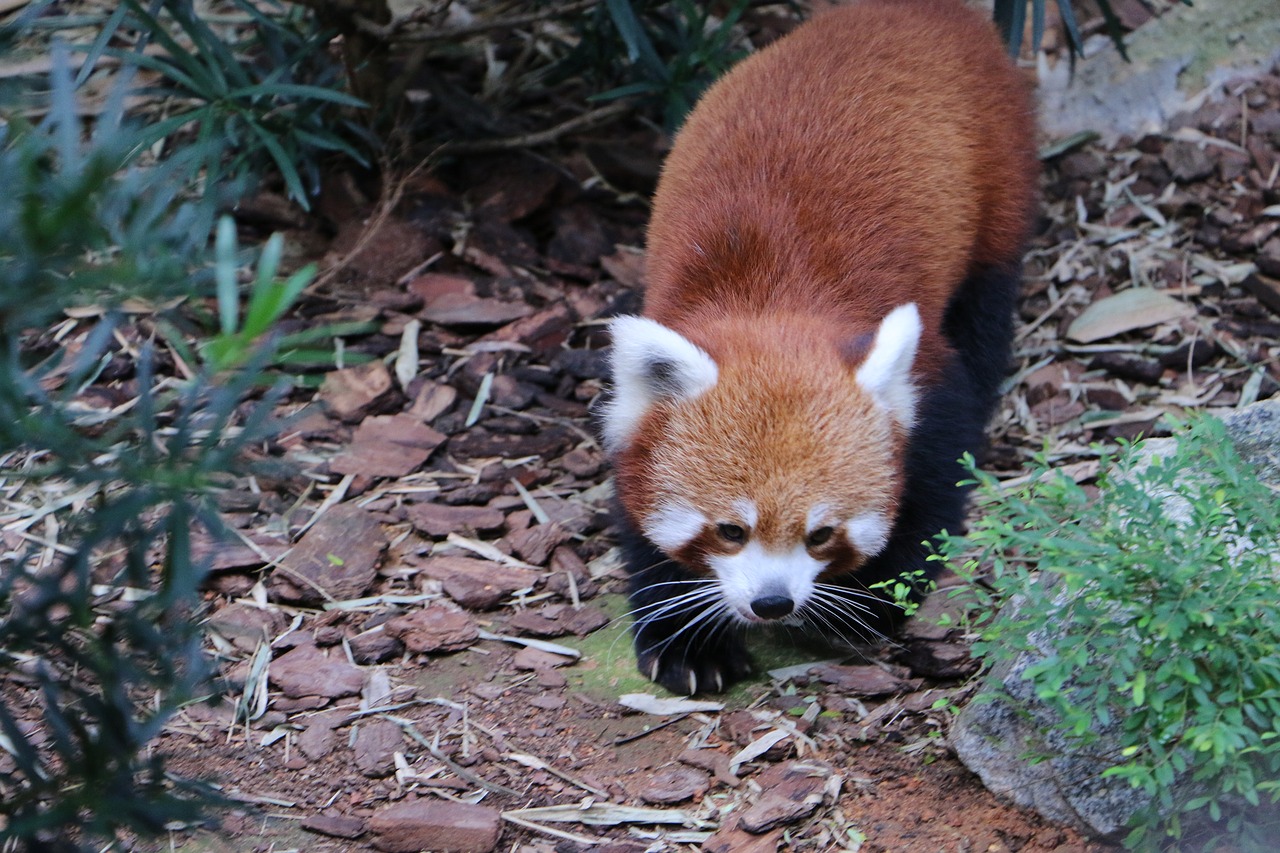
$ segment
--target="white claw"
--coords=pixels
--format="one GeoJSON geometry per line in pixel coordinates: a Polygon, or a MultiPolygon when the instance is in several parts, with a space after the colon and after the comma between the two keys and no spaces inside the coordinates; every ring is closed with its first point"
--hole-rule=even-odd
{"type": "Polygon", "coordinates": [[[660,659],[655,657],[655,658],[651,666],[649,676],[650,680],[656,682],[658,679],[658,675],[660,659]]]}
{"type": "Polygon", "coordinates": [[[724,688],[723,680],[721,672],[717,670],[715,673],[716,691],[718,693],[723,692],[724,688]]]}
{"type": "Polygon", "coordinates": [[[697,691],[697,680],[696,673],[690,670],[689,675],[689,695],[694,695],[697,691]]]}

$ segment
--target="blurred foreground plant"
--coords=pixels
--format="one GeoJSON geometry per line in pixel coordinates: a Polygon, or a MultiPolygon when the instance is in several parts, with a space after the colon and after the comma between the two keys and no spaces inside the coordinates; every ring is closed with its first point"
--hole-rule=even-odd
{"type": "MultiPolygon", "coordinates": [[[[365,166],[376,143],[362,123],[365,102],[347,93],[342,66],[328,54],[331,33],[321,28],[308,10],[274,1],[227,0],[239,15],[214,16],[190,0],[126,0],[110,9],[91,43],[78,48],[84,55],[75,83],[78,87],[100,66],[103,55],[113,57],[146,82],[131,92],[153,119],[131,142],[143,148],[163,141],[166,150],[199,157],[207,190],[235,196],[268,169],[279,173],[288,196],[305,209],[318,191],[324,158],[335,153],[365,166]]],[[[0,36],[40,33],[34,28],[41,15],[51,15],[51,0],[38,0],[0,32],[0,36]]]]}
{"type": "MultiPolygon", "coordinates": [[[[55,57],[51,111],[43,124],[0,127],[0,320],[0,489],[4,496],[0,569],[0,843],[13,839],[31,849],[115,838],[122,832],[154,834],[171,822],[197,819],[211,789],[167,773],[164,754],[151,743],[176,708],[208,692],[209,667],[201,650],[199,587],[208,570],[209,543],[222,535],[212,495],[244,466],[242,450],[271,434],[272,397],[245,407],[273,353],[271,326],[308,278],[305,272],[286,285],[260,275],[253,299],[272,303],[266,324],[215,334],[207,347],[236,357],[191,364],[186,378],[162,375],[159,366],[172,356],[156,344],[147,311],[210,290],[206,246],[215,209],[202,199],[186,196],[209,152],[189,149],[150,169],[128,165],[146,135],[120,122],[120,98],[85,139],[64,58],[55,57]],[[124,405],[102,406],[91,393],[109,367],[129,395],[124,405]]],[[[236,253],[224,252],[217,261],[217,279],[235,283],[236,253]]]]}

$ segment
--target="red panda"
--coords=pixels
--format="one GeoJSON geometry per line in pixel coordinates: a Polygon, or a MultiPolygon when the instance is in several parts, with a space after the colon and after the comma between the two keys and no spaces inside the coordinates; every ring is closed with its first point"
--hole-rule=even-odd
{"type": "Polygon", "coordinates": [[[823,633],[866,639],[893,626],[895,610],[877,584],[929,575],[927,539],[963,520],[962,453],[978,450],[1011,355],[1012,317],[1023,246],[1034,218],[1037,165],[1030,87],[1008,58],[992,24],[957,0],[864,0],[820,15],[735,67],[706,92],[679,133],[662,170],[647,235],[645,314],[612,321],[612,390],[601,411],[603,442],[614,466],[620,535],[629,574],[639,668],[651,679],[679,694],[721,689],[750,671],[740,629],[760,623],[805,624],[823,633]]]}

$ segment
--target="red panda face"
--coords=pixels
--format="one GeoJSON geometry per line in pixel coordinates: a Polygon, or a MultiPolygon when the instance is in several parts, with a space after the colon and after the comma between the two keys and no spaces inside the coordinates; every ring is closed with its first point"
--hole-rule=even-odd
{"type": "Polygon", "coordinates": [[[605,442],[614,460],[620,499],[633,524],[660,549],[695,573],[713,577],[729,613],[744,622],[770,621],[804,609],[825,578],[850,574],[887,545],[901,492],[902,449],[915,407],[916,392],[910,373],[921,326],[914,304],[893,311],[861,345],[850,346],[818,322],[792,317],[738,324],[726,319],[683,335],[645,318],[621,318],[613,323],[614,395],[604,413],[605,442]]]}

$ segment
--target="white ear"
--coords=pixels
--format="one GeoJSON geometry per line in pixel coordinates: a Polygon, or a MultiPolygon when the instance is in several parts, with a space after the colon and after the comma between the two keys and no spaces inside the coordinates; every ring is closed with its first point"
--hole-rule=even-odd
{"type": "Polygon", "coordinates": [[[870,352],[856,374],[857,381],[903,426],[909,426],[914,420],[917,392],[911,378],[911,370],[918,347],[922,326],[917,307],[914,303],[907,303],[892,310],[881,323],[870,352]]]}
{"type": "Polygon", "coordinates": [[[611,364],[613,385],[612,397],[603,410],[603,432],[606,451],[612,453],[622,448],[643,416],[656,401],[667,399],[685,400],[695,398],[715,386],[719,370],[708,354],[676,332],[647,318],[628,316],[616,318],[610,325],[612,340],[611,364]]]}

